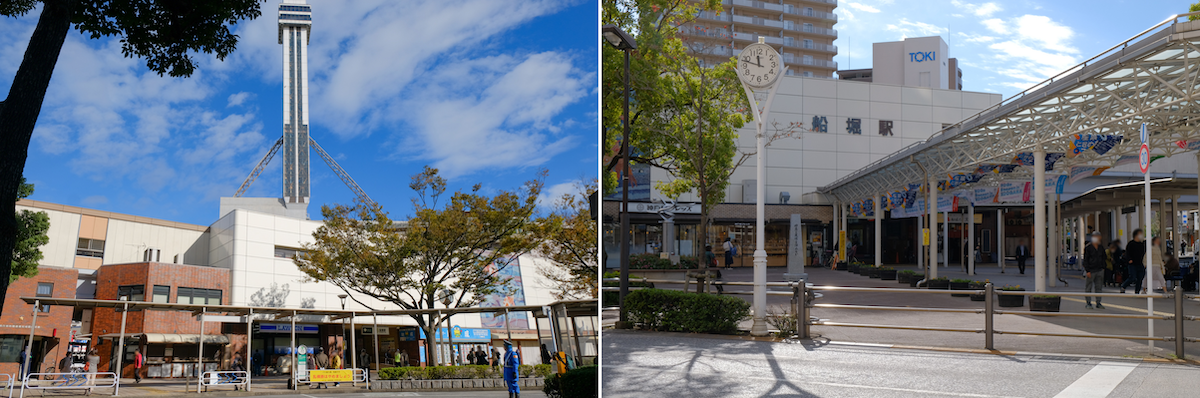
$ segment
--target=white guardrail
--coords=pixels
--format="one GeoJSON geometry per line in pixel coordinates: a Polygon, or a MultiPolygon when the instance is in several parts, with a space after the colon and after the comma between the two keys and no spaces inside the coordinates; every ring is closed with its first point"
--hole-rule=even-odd
{"type": "Polygon", "coordinates": [[[54,389],[81,389],[90,390],[96,388],[113,388],[113,397],[119,394],[119,380],[114,372],[75,373],[29,373],[22,380],[21,393],[19,397],[23,398],[25,390],[43,390],[54,389]],[[47,380],[46,376],[51,376],[47,380]]]}
{"type": "Polygon", "coordinates": [[[209,387],[216,386],[227,386],[244,387],[248,386],[249,380],[249,375],[247,371],[210,371],[202,373],[201,384],[204,392],[207,392],[209,387]]]}
{"type": "Polygon", "coordinates": [[[0,374],[0,386],[8,391],[8,397],[11,398],[12,396],[12,392],[15,386],[15,378],[10,374],[0,374]]]}

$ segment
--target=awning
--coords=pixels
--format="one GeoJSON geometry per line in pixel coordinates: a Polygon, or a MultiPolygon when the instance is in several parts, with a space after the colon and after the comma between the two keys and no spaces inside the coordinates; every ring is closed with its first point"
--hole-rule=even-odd
{"type": "MultiPolygon", "coordinates": [[[[142,333],[132,334],[128,333],[124,335],[127,338],[142,337],[144,343],[166,343],[195,344],[199,343],[199,334],[175,334],[153,333],[142,333]]],[[[228,337],[223,335],[204,335],[204,344],[229,344],[230,341],[228,337]]],[[[104,339],[111,338],[115,339],[120,337],[121,333],[113,333],[99,336],[104,339]]]]}

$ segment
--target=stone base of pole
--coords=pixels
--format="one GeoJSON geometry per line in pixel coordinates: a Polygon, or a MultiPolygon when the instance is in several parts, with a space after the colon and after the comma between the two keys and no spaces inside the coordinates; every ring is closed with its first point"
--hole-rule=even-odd
{"type": "Polygon", "coordinates": [[[769,334],[766,319],[766,284],[766,272],[767,256],[765,250],[755,250],[753,263],[754,267],[753,322],[750,332],[751,336],[765,336],[769,334]]]}
{"type": "Polygon", "coordinates": [[[616,329],[632,329],[633,327],[633,323],[628,321],[624,322],[620,321],[616,321],[614,325],[615,330],[616,329]]]}

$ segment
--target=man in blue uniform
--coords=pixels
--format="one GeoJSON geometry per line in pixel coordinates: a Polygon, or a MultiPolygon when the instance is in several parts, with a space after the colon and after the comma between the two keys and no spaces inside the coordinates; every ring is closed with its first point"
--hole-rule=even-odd
{"type": "Polygon", "coordinates": [[[518,368],[520,361],[519,354],[512,346],[511,340],[504,340],[505,351],[503,361],[503,378],[508,389],[510,398],[519,398],[520,389],[519,384],[518,368]]]}

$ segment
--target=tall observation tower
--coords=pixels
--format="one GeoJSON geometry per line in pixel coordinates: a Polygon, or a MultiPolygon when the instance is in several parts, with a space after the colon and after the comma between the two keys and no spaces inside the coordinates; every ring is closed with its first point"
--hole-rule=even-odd
{"type": "Polygon", "coordinates": [[[312,15],[310,6],[303,0],[285,0],[279,5],[278,22],[278,42],[283,45],[283,141],[283,197],[286,203],[308,203],[310,196],[309,127],[308,112],[308,55],[307,46],[311,35],[312,15]]]}
{"type": "Polygon", "coordinates": [[[376,204],[339,165],[309,135],[308,43],[311,35],[312,16],[311,7],[302,0],[283,0],[278,12],[278,43],[282,45],[283,55],[283,133],[243,183],[232,198],[221,198],[221,217],[236,208],[246,209],[298,218],[306,218],[307,205],[310,201],[310,148],[315,151],[364,204],[376,204]],[[249,198],[242,196],[282,147],[283,153],[283,198],[249,198]]]}

